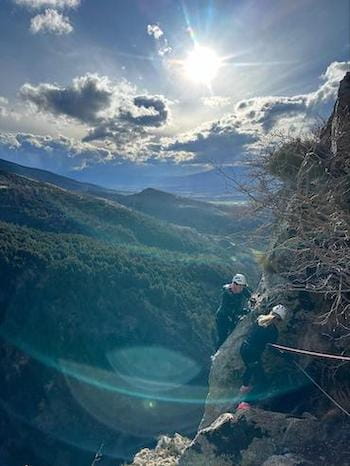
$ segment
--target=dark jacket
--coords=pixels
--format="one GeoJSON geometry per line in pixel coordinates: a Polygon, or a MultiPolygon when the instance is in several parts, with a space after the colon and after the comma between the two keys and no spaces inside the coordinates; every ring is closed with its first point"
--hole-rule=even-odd
{"type": "Polygon", "coordinates": [[[265,348],[268,343],[276,343],[278,336],[278,331],[277,327],[273,324],[266,326],[260,326],[256,321],[251,327],[247,335],[242,344],[241,351],[242,355],[242,351],[247,358],[251,360],[259,360],[265,348]]]}
{"type": "Polygon", "coordinates": [[[223,287],[221,304],[216,313],[234,322],[238,320],[241,316],[245,314],[243,307],[246,300],[250,298],[251,294],[251,290],[249,288],[245,287],[241,293],[232,293],[230,290],[230,284],[223,285],[223,287]]]}

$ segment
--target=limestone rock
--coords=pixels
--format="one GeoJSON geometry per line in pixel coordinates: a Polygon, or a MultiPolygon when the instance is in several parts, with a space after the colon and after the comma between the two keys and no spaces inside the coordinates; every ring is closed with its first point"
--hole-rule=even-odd
{"type": "Polygon", "coordinates": [[[349,152],[350,143],[350,72],[348,72],[340,83],[337,100],[335,104],[333,112],[321,134],[321,143],[319,149],[320,154],[331,158],[330,165],[330,170],[334,175],[348,173],[350,169],[350,150],[349,152]]]}
{"type": "Polygon", "coordinates": [[[221,347],[216,355],[211,368],[209,379],[209,388],[204,415],[199,428],[207,427],[209,425],[223,413],[233,411],[238,401],[237,395],[241,384],[241,375],[243,371],[243,365],[239,353],[239,348],[250,324],[251,318],[244,318],[237,326],[235,330],[221,347]]]}
{"type": "Polygon", "coordinates": [[[185,449],[190,444],[190,440],[176,433],[173,437],[163,436],[159,439],[158,443],[155,449],[153,450],[147,448],[142,450],[135,456],[133,461],[130,466],[176,466],[178,463],[178,459],[185,449]]]}

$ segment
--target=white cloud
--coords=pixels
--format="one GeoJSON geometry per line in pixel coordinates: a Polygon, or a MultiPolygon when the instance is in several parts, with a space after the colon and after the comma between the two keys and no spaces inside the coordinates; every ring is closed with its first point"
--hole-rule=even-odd
{"type": "Polygon", "coordinates": [[[160,127],[166,123],[168,119],[169,113],[168,101],[162,95],[155,95],[151,96],[147,95],[141,95],[133,97],[130,108],[125,109],[121,109],[120,115],[120,119],[138,126],[147,127],[160,127]]]}
{"type": "Polygon", "coordinates": [[[230,105],[232,105],[232,99],[231,97],[219,96],[210,96],[208,97],[202,97],[201,100],[202,104],[208,107],[213,108],[221,108],[226,107],[230,105]]]}
{"type": "Polygon", "coordinates": [[[283,96],[277,97],[259,97],[241,101],[236,105],[235,112],[240,119],[241,125],[248,126],[258,126],[265,132],[272,130],[278,123],[281,118],[292,118],[299,114],[304,114],[307,110],[307,96],[300,95],[302,96],[284,97],[283,96]]]}
{"type": "Polygon", "coordinates": [[[47,83],[42,83],[36,86],[27,83],[21,87],[20,94],[23,99],[36,107],[39,111],[49,113],[66,118],[72,118],[87,125],[90,129],[86,140],[110,138],[123,128],[123,132],[128,130],[131,138],[134,130],[139,129],[138,134],[145,134],[144,128],[157,128],[167,124],[170,112],[169,107],[170,102],[161,95],[138,95],[135,87],[126,81],[122,81],[114,84],[108,77],[95,74],[88,74],[81,77],[75,78],[70,86],[62,87],[47,83]]]}
{"type": "MultiPolygon", "coordinates": [[[[257,97],[243,100],[237,103],[233,112],[217,120],[200,126],[191,131],[171,138],[163,139],[161,143],[161,151],[170,153],[175,159],[179,153],[182,160],[189,160],[193,163],[202,163],[211,160],[223,163],[243,159],[246,155],[259,149],[268,134],[270,140],[282,131],[285,132],[301,134],[307,132],[318,120],[319,116],[328,117],[337,95],[339,84],[345,73],[350,70],[350,62],[333,62],[321,77],[323,83],[315,91],[305,94],[290,96],[275,96],[257,97]]],[[[209,103],[215,103],[216,98],[210,98],[209,103]]]]}
{"type": "Polygon", "coordinates": [[[55,10],[51,9],[47,9],[44,13],[37,15],[31,19],[30,30],[33,34],[39,33],[51,33],[60,35],[64,34],[68,34],[72,32],[73,28],[68,17],[64,16],[60,13],[55,10]]]}
{"type": "Polygon", "coordinates": [[[153,142],[155,129],[165,126],[170,118],[170,102],[164,96],[158,95],[138,94],[137,89],[125,80],[115,83],[107,77],[94,74],[87,75],[75,78],[70,86],[63,87],[47,83],[42,83],[36,86],[27,83],[21,87],[20,92],[22,99],[44,116],[51,115],[56,116],[56,120],[72,126],[82,124],[86,132],[82,139],[83,143],[93,143],[98,146],[107,148],[113,156],[120,156],[134,160],[151,159],[153,152],[147,148],[149,143],[153,142]]]}
{"type": "Polygon", "coordinates": [[[8,108],[7,110],[8,103],[8,99],[7,99],[4,97],[0,96],[0,117],[2,118],[7,117],[8,113],[8,108]]]}
{"type": "Polygon", "coordinates": [[[296,125],[298,120],[300,126],[307,126],[311,124],[319,117],[328,117],[330,112],[331,107],[335,100],[337,95],[340,80],[344,77],[345,73],[350,70],[350,62],[334,62],[328,66],[326,71],[321,77],[323,83],[314,91],[307,94],[303,94],[292,96],[275,96],[259,97],[243,100],[236,105],[235,112],[244,126],[251,125],[260,126],[265,133],[281,126],[288,126],[288,123],[296,125]]]}
{"type": "Polygon", "coordinates": [[[149,24],[147,27],[147,31],[148,35],[152,36],[157,40],[161,38],[164,34],[160,27],[156,24],[149,24]]]}
{"type": "Polygon", "coordinates": [[[0,157],[9,158],[13,161],[19,163],[24,163],[49,170],[60,171],[78,170],[90,165],[102,162],[108,160],[112,157],[110,151],[104,148],[99,148],[90,144],[84,143],[62,136],[55,137],[35,135],[27,133],[0,133],[0,157]]]}
{"type": "Polygon", "coordinates": [[[170,47],[165,38],[165,43],[160,47],[158,49],[158,54],[162,57],[167,55],[172,52],[172,48],[170,47]]]}
{"type": "Polygon", "coordinates": [[[234,112],[228,114],[217,120],[203,124],[193,130],[171,138],[164,138],[161,142],[161,151],[171,153],[173,157],[177,159],[177,152],[181,155],[183,162],[186,158],[184,153],[187,153],[187,160],[199,164],[211,162],[220,163],[231,163],[244,160],[249,153],[258,151],[261,146],[260,142],[265,138],[267,134],[282,127],[301,126],[302,122],[299,118],[304,119],[306,107],[306,98],[268,97],[251,99],[242,101],[237,104],[234,112]]]}
{"type": "Polygon", "coordinates": [[[326,72],[320,78],[325,82],[317,90],[309,95],[308,104],[310,106],[319,106],[324,104],[335,99],[336,98],[340,80],[343,78],[346,72],[350,71],[350,62],[334,62],[328,66],[326,72]]]}
{"type": "MultiPolygon", "coordinates": [[[[129,128],[120,126],[117,137],[112,140],[105,140],[101,143],[97,142],[81,141],[63,136],[45,136],[29,133],[0,132],[0,158],[9,159],[17,163],[21,163],[62,173],[74,170],[81,170],[99,164],[114,162],[122,163],[154,161],[161,158],[156,149],[152,148],[152,136],[138,137],[137,131],[130,134],[129,128]]],[[[165,155],[170,158],[169,154],[165,155]]]]}
{"type": "Polygon", "coordinates": [[[70,22],[69,18],[58,11],[59,10],[76,8],[80,6],[81,0],[13,0],[14,3],[20,6],[33,10],[41,10],[45,9],[45,11],[31,18],[30,31],[35,34],[40,32],[45,33],[51,33],[60,35],[72,33],[73,27],[70,22]]]}
{"type": "MultiPolygon", "coordinates": [[[[237,103],[233,110],[220,118],[203,124],[193,129],[174,136],[164,137],[157,128],[163,128],[168,124],[170,103],[164,96],[141,93],[127,81],[113,82],[107,77],[91,74],[75,78],[69,86],[62,87],[55,84],[43,83],[38,85],[26,84],[22,87],[20,93],[24,100],[37,108],[46,120],[48,115],[54,115],[57,121],[63,121],[74,128],[79,126],[83,138],[82,142],[61,142],[62,153],[71,144],[70,154],[77,154],[71,147],[79,147],[81,153],[92,154],[94,150],[105,150],[108,155],[103,157],[95,156],[88,157],[84,155],[80,159],[90,161],[119,159],[133,161],[159,161],[164,160],[201,165],[213,161],[217,163],[228,164],[241,161],[251,153],[259,150],[265,138],[271,139],[274,134],[284,131],[297,133],[304,131],[313,124],[319,113],[329,116],[341,78],[350,67],[348,63],[333,63],[326,69],[319,87],[312,92],[293,96],[270,96],[250,98],[237,103]]],[[[53,142],[44,144],[45,140],[27,136],[25,140],[31,149],[40,143],[40,150],[52,151],[53,142]]],[[[214,96],[207,102],[213,105],[221,104],[221,96],[214,96]]],[[[168,134],[174,134],[176,127],[176,121],[167,128],[168,134]]],[[[78,161],[79,157],[75,156],[68,159],[78,161]]]]}
{"type": "Polygon", "coordinates": [[[162,56],[163,57],[170,53],[172,49],[169,45],[168,41],[159,25],[155,24],[149,24],[147,27],[147,34],[153,37],[156,41],[158,51],[158,55],[162,56]]]}
{"type": "Polygon", "coordinates": [[[243,156],[247,149],[248,145],[256,142],[258,135],[258,131],[251,128],[242,128],[239,120],[236,115],[232,114],[215,121],[203,124],[191,132],[186,133],[174,138],[163,138],[162,143],[162,151],[169,151],[175,155],[178,151],[184,160],[184,153],[188,152],[188,160],[198,163],[205,163],[212,162],[221,163],[230,160],[232,161],[243,156]]]}
{"type": "MultiPolygon", "coordinates": [[[[107,77],[94,74],[87,74],[87,75],[75,78],[70,86],[62,87],[48,83],[42,83],[36,86],[27,83],[22,86],[20,90],[20,96],[26,101],[34,104],[39,111],[50,113],[56,115],[74,118],[84,123],[92,124],[97,121],[102,117],[102,113],[111,108],[115,90],[111,82],[107,77]]],[[[130,88],[126,85],[121,85],[120,92],[130,93],[130,88]]],[[[112,114],[116,109],[111,109],[112,114]]]]}
{"type": "Polygon", "coordinates": [[[13,0],[18,5],[33,9],[41,9],[49,7],[58,9],[71,8],[77,8],[80,4],[81,0],[13,0]]]}

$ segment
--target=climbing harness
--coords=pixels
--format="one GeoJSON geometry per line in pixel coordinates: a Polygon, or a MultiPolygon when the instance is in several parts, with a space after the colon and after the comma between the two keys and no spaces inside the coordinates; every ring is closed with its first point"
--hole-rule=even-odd
{"type": "Polygon", "coordinates": [[[330,354],[311,351],[295,348],[285,346],[276,344],[269,344],[269,346],[273,347],[283,352],[284,351],[295,353],[303,354],[311,356],[326,358],[331,359],[335,359],[345,361],[350,361],[350,356],[346,356],[330,354]]]}
{"type": "MultiPolygon", "coordinates": [[[[309,356],[313,356],[331,359],[335,359],[345,361],[350,361],[350,356],[343,356],[323,353],[311,351],[288,347],[282,345],[272,344],[268,345],[277,349],[282,352],[289,352],[308,355],[309,356]]],[[[300,366],[296,361],[293,361],[294,364],[320,391],[345,414],[350,417],[350,413],[344,408],[329,394],[323,389],[311,375],[307,373],[305,369],[300,366]]]]}

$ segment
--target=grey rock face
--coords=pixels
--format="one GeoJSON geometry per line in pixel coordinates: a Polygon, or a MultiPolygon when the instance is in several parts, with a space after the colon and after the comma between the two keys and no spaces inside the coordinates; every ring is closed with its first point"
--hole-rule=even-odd
{"type": "Polygon", "coordinates": [[[199,428],[204,428],[208,426],[223,413],[234,411],[238,401],[238,393],[241,382],[241,375],[243,371],[243,365],[239,353],[240,346],[251,322],[251,318],[244,318],[237,326],[235,330],[217,352],[211,368],[209,379],[209,391],[206,402],[205,412],[199,428]]]}
{"type": "Polygon", "coordinates": [[[334,109],[321,135],[321,143],[319,147],[319,152],[329,158],[331,158],[330,163],[330,170],[334,175],[348,173],[350,169],[350,150],[349,152],[350,143],[350,72],[348,72],[340,83],[337,100],[335,104],[334,109]]]}
{"type": "Polygon", "coordinates": [[[350,112],[350,73],[347,73],[340,84],[337,102],[336,101],[331,127],[331,149],[334,156],[343,156],[349,153],[350,131],[350,122],[349,118],[350,112]]]}

